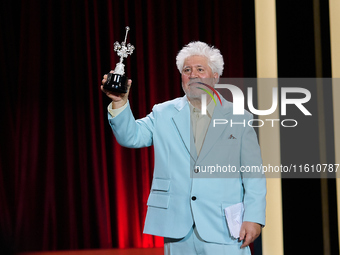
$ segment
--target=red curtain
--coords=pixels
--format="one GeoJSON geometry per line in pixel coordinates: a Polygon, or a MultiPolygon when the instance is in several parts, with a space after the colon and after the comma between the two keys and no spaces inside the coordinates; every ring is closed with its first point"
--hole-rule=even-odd
{"type": "Polygon", "coordinates": [[[143,117],[150,112],[154,104],[183,95],[180,83],[180,76],[175,64],[176,53],[186,44],[194,40],[202,40],[219,48],[226,59],[223,77],[243,77],[242,34],[242,10],[241,1],[230,0],[176,1],[148,0],[102,1],[51,1],[12,1],[1,1],[0,45],[2,94],[1,101],[0,209],[0,230],[2,242],[7,246],[11,244],[17,251],[95,248],[158,247],[163,245],[163,239],[142,234],[148,196],[152,178],[153,164],[153,148],[127,149],[118,145],[113,136],[107,121],[106,110],[109,100],[100,90],[102,75],[114,68],[118,58],[112,47],[113,43],[124,39],[126,25],[131,26],[128,41],[136,47],[135,51],[125,62],[127,75],[133,80],[130,100],[135,117],[143,117]]]}

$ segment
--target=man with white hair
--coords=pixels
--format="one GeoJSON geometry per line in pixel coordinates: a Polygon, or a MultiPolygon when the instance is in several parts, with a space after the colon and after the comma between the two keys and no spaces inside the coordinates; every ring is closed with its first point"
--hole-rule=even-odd
{"type": "MultiPolygon", "coordinates": [[[[233,255],[250,254],[249,244],[258,237],[265,222],[266,190],[266,178],[254,178],[250,175],[239,170],[246,166],[260,166],[262,163],[260,151],[255,131],[247,125],[236,125],[232,127],[225,125],[214,127],[212,119],[233,119],[236,123],[247,122],[253,117],[246,110],[243,116],[232,114],[232,104],[219,95],[213,88],[222,74],[224,62],[219,50],[202,42],[191,42],[178,53],[176,63],[182,78],[182,87],[186,95],[154,106],[152,112],[143,119],[134,120],[128,101],[129,90],[126,94],[116,94],[102,89],[112,101],[108,107],[108,119],[118,143],[125,147],[138,148],[154,145],[155,163],[152,186],[147,205],[148,209],[143,232],[164,237],[164,254],[188,255],[193,254],[229,254],[233,255]],[[235,219],[227,218],[226,208],[238,208],[235,215],[244,222],[235,234],[232,228],[235,219]],[[210,168],[231,166],[236,172],[223,171],[216,175],[211,174],[207,176],[203,166],[210,168]],[[215,97],[221,99],[219,105],[209,96],[206,101],[206,114],[201,114],[202,94],[215,92],[215,97]]],[[[107,75],[103,76],[102,84],[106,83],[107,75]]],[[[133,81],[128,80],[129,89],[133,81]]]]}

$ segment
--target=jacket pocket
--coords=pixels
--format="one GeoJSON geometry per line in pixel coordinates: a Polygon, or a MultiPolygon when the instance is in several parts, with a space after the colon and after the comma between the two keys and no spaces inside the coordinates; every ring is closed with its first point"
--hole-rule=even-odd
{"type": "Polygon", "coordinates": [[[168,194],[163,194],[153,193],[151,192],[149,196],[147,204],[148,206],[160,208],[167,209],[169,205],[170,195],[168,194]]]}
{"type": "Polygon", "coordinates": [[[164,179],[162,179],[154,178],[152,183],[151,190],[154,191],[169,191],[170,185],[170,180],[164,179]]]}

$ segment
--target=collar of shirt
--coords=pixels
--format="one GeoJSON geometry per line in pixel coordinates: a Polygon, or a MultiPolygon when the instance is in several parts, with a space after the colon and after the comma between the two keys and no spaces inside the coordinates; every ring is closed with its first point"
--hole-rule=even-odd
{"type": "MultiPolygon", "coordinates": [[[[203,116],[205,116],[201,114],[201,109],[196,108],[191,104],[189,100],[188,101],[189,103],[191,116],[198,115],[199,117],[199,118],[203,116]]],[[[211,100],[209,104],[207,106],[207,115],[211,120],[215,106],[215,104],[213,100],[211,100]]],[[[216,96],[214,94],[214,96],[216,100],[216,96]]]]}

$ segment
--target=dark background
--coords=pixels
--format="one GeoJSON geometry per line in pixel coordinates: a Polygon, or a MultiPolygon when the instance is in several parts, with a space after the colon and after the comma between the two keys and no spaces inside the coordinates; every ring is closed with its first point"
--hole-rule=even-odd
{"type": "MultiPolygon", "coordinates": [[[[176,53],[186,44],[195,40],[204,41],[220,49],[225,61],[225,67],[222,77],[256,77],[254,2],[245,0],[193,1],[132,0],[126,1],[51,1],[5,1],[0,2],[0,75],[1,79],[0,118],[1,127],[0,144],[0,230],[3,250],[29,251],[95,248],[158,247],[163,245],[163,239],[142,234],[147,200],[152,177],[153,156],[152,148],[133,150],[120,147],[115,141],[106,119],[106,110],[109,100],[100,90],[101,76],[111,70],[119,60],[112,46],[115,41],[122,42],[127,24],[131,29],[127,40],[136,47],[135,52],[124,61],[126,73],[133,81],[129,99],[136,118],[143,117],[150,112],[154,104],[183,95],[180,83],[180,76],[175,64],[176,53]]],[[[283,200],[284,246],[286,254],[323,254],[320,180],[301,180],[283,179],[282,184],[283,200]]],[[[316,77],[312,1],[300,1],[277,1],[278,77],[316,77]]],[[[281,162],[318,161],[318,142],[310,143],[300,139],[302,134],[308,141],[318,133],[317,126],[307,132],[303,130],[291,134],[281,129],[281,162]]],[[[330,77],[328,10],[327,1],[321,1],[321,15],[324,77],[330,77]]],[[[329,179],[329,212],[332,252],[338,254],[335,184],[334,179],[329,179]]],[[[327,145],[329,163],[334,162],[334,149],[332,131],[333,122],[330,116],[327,120],[327,145]]],[[[261,241],[255,243],[255,254],[261,254],[261,241]]],[[[324,98],[329,101],[332,91],[327,91],[324,98]]]]}

